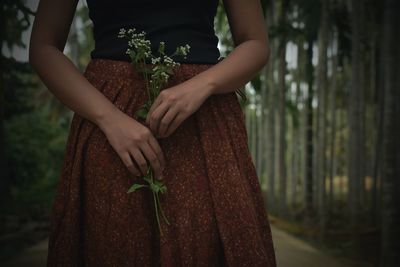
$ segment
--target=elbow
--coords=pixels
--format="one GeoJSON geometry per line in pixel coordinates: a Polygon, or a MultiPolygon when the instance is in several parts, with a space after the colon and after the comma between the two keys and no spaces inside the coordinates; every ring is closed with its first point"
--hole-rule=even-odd
{"type": "Polygon", "coordinates": [[[41,44],[36,44],[33,42],[32,41],[29,45],[28,56],[28,62],[34,70],[36,70],[38,65],[42,60],[43,62],[43,52],[44,46],[41,44]]]}
{"type": "Polygon", "coordinates": [[[46,61],[53,52],[53,51],[57,50],[63,52],[57,46],[52,43],[39,41],[38,42],[34,41],[29,43],[28,57],[28,61],[30,65],[34,68],[40,64],[41,64],[46,61]]]}
{"type": "Polygon", "coordinates": [[[267,64],[269,60],[271,51],[268,39],[263,38],[265,39],[261,40],[260,39],[258,43],[259,47],[259,58],[263,65],[263,66],[267,64]]]}
{"type": "Polygon", "coordinates": [[[39,42],[37,37],[36,37],[32,35],[29,43],[28,56],[28,62],[34,69],[38,61],[39,63],[40,54],[42,54],[43,49],[45,46],[46,45],[42,42],[39,42]]]}
{"type": "Polygon", "coordinates": [[[266,44],[264,43],[261,50],[260,49],[260,53],[259,57],[263,68],[269,61],[270,56],[270,52],[271,52],[269,47],[268,44],[266,44]]]}

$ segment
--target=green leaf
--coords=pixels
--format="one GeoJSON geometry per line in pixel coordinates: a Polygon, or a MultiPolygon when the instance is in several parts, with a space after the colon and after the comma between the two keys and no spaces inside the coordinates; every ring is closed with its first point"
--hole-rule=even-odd
{"type": "Polygon", "coordinates": [[[150,184],[152,183],[151,178],[150,178],[146,176],[145,176],[142,178],[150,184]]]}
{"type": "Polygon", "coordinates": [[[151,190],[156,193],[158,193],[159,189],[154,183],[151,183],[150,186],[151,190]]]}
{"type": "Polygon", "coordinates": [[[146,107],[142,107],[136,111],[135,114],[138,118],[140,118],[145,119],[148,113],[148,111],[146,107]]]}
{"type": "Polygon", "coordinates": [[[134,192],[136,190],[143,187],[148,187],[147,185],[139,184],[133,184],[129,189],[127,192],[128,193],[134,192]]]}
{"type": "Polygon", "coordinates": [[[157,179],[155,180],[150,184],[151,188],[154,192],[159,193],[157,192],[164,193],[166,191],[166,187],[163,183],[163,181],[157,180],[157,179]]]}
{"type": "Polygon", "coordinates": [[[167,191],[167,187],[164,185],[163,184],[160,188],[160,193],[165,193],[167,191]]]}

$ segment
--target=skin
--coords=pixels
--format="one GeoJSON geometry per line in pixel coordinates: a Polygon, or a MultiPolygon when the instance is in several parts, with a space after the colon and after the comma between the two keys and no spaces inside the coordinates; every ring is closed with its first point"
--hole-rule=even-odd
{"type": "Polygon", "coordinates": [[[167,137],[189,116],[197,110],[201,105],[210,95],[231,92],[238,88],[242,87],[255,76],[268,61],[269,57],[269,48],[268,33],[264,21],[261,4],[259,0],[223,0],[223,4],[226,12],[228,21],[235,45],[235,49],[227,55],[225,59],[190,79],[178,85],[162,90],[151,107],[147,117],[146,121],[153,133],[161,137],[167,137]]]}
{"type": "Polygon", "coordinates": [[[155,136],[162,137],[167,137],[189,116],[196,111],[207,98],[213,94],[227,93],[243,86],[255,76],[267,62],[269,55],[268,36],[263,15],[260,0],[223,0],[230,28],[236,48],[223,60],[192,78],[178,85],[162,90],[152,106],[146,120],[149,127],[143,125],[120,110],[88,81],[67,56],[63,54],[78,0],[40,0],[33,25],[29,49],[29,62],[50,91],[65,105],[76,113],[96,124],[105,134],[110,144],[117,153],[130,172],[135,175],[144,175],[147,170],[147,160],[150,164],[157,178],[162,179],[161,175],[166,163],[163,153],[155,136]]]}

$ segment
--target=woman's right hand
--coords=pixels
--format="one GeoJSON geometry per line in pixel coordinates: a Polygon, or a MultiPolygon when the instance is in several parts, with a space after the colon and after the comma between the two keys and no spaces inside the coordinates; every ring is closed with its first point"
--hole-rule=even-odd
{"type": "Polygon", "coordinates": [[[150,129],[126,114],[116,107],[113,111],[108,113],[107,115],[98,125],[102,130],[106,136],[109,142],[130,172],[138,176],[144,176],[147,172],[147,168],[148,168],[146,159],[149,161],[153,169],[155,177],[162,180],[161,174],[165,166],[165,158],[156,138],[153,135],[150,129]],[[134,161],[130,158],[133,157],[134,161]]]}

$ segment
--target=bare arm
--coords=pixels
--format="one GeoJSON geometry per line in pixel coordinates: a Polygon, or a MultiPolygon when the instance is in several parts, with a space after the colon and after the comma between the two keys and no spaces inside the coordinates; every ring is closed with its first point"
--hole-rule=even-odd
{"type": "Polygon", "coordinates": [[[146,157],[155,171],[155,176],[159,177],[165,165],[164,157],[158,142],[152,134],[150,130],[120,110],[105,96],[90,83],[63,52],[76,8],[78,0],[40,0],[33,26],[30,40],[29,55],[29,62],[50,91],[64,104],[75,112],[96,124],[103,130],[112,146],[126,166],[133,174],[140,175],[138,168],[144,175],[147,170],[146,157]],[[130,156],[135,159],[136,167],[130,156]]]}
{"type": "Polygon", "coordinates": [[[160,93],[151,107],[146,120],[152,131],[162,137],[168,136],[190,115],[197,110],[210,95],[232,92],[241,88],[256,75],[267,62],[269,57],[269,51],[268,36],[261,5],[260,0],[223,0],[235,45],[235,49],[223,60],[180,84],[162,91],[160,93]]]}
{"type": "Polygon", "coordinates": [[[254,77],[268,61],[269,57],[269,48],[268,33],[263,14],[260,0],[223,0],[224,5],[233,39],[236,48],[223,60],[192,78],[186,81],[189,87],[201,88],[208,91],[209,95],[214,94],[230,92],[242,87],[254,77]]]}
{"type": "Polygon", "coordinates": [[[109,113],[116,107],[83,76],[70,59],[63,54],[64,49],[78,1],[79,0],[41,0],[39,3],[36,16],[33,24],[29,50],[29,59],[30,63],[47,87],[61,102],[80,115],[88,119],[97,124],[103,123],[104,115],[109,113]]]}

